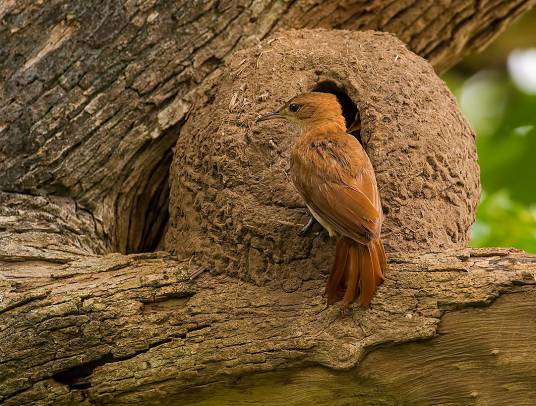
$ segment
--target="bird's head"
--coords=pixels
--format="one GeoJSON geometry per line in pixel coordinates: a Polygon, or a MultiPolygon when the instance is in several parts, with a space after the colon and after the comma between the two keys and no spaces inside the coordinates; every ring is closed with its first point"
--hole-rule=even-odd
{"type": "Polygon", "coordinates": [[[336,124],[346,131],[346,126],[341,107],[335,95],[329,93],[315,92],[311,92],[298,95],[290,100],[277,111],[265,114],[258,118],[257,122],[278,118],[285,119],[301,128],[302,130],[314,126],[330,123],[336,124]]]}

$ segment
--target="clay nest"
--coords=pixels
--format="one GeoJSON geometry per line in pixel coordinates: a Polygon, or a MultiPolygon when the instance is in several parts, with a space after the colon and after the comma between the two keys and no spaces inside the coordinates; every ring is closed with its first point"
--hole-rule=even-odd
{"type": "Polygon", "coordinates": [[[298,131],[288,123],[275,121],[256,123],[255,119],[259,114],[274,110],[295,95],[313,90],[335,93],[342,103],[348,123],[359,113],[362,129],[358,136],[374,165],[384,207],[385,219],[382,232],[387,251],[436,251],[466,246],[479,195],[479,169],[477,163],[474,134],[459,111],[455,99],[427,61],[409,51],[401,41],[387,33],[317,30],[287,31],[254,47],[234,54],[223,69],[200,91],[193,113],[181,131],[171,171],[170,224],[166,238],[167,248],[217,272],[229,272],[259,284],[275,284],[290,292],[319,272],[328,272],[333,257],[333,242],[323,234],[300,237],[298,232],[308,219],[307,209],[289,179],[289,151],[298,131]]]}

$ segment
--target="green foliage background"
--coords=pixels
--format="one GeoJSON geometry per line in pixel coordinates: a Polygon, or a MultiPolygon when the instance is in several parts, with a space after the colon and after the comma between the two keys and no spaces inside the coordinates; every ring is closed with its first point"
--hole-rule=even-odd
{"type": "Polygon", "coordinates": [[[465,115],[477,133],[477,147],[481,172],[482,194],[480,204],[477,211],[477,219],[471,230],[471,245],[476,247],[489,246],[510,246],[536,253],[536,93],[531,94],[520,89],[512,79],[507,68],[507,60],[510,52],[516,49],[536,48],[536,11],[532,11],[496,40],[484,53],[469,58],[443,76],[447,84],[456,96],[465,115]]]}

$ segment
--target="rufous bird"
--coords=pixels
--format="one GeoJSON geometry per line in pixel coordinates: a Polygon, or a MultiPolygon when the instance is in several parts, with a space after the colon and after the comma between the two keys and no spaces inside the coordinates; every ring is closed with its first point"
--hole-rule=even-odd
{"type": "Polygon", "coordinates": [[[300,133],[291,149],[290,168],[292,181],[305,202],[313,217],[325,228],[331,237],[337,236],[335,258],[326,288],[328,305],[339,301],[339,291],[344,290],[343,305],[347,306],[359,296],[359,304],[368,307],[377,288],[383,281],[386,268],[386,257],[380,235],[383,216],[380,198],[373,168],[368,156],[357,139],[348,133],[340,104],[335,95],[327,93],[313,92],[296,96],[277,111],[258,117],[257,122],[281,117],[298,126],[300,133]]]}

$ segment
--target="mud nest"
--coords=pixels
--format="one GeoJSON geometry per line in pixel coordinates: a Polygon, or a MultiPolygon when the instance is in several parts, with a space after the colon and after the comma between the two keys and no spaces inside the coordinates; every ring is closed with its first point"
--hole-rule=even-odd
{"type": "Polygon", "coordinates": [[[205,87],[200,90],[193,113],[181,131],[171,171],[170,223],[166,239],[167,248],[219,272],[233,273],[259,284],[277,284],[291,292],[317,272],[327,272],[333,256],[333,243],[322,234],[303,238],[297,234],[308,218],[307,209],[288,178],[289,150],[298,132],[285,122],[254,123],[260,113],[272,111],[297,94],[314,90],[335,93],[341,102],[348,122],[359,112],[361,131],[358,135],[374,166],[384,207],[385,218],[382,233],[388,251],[435,251],[466,246],[479,195],[479,172],[476,155],[474,134],[462,116],[451,93],[426,61],[408,50],[402,42],[387,33],[314,30],[285,32],[252,48],[236,53],[205,87]]]}

